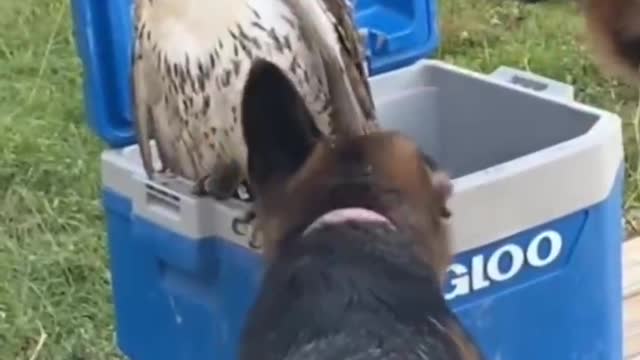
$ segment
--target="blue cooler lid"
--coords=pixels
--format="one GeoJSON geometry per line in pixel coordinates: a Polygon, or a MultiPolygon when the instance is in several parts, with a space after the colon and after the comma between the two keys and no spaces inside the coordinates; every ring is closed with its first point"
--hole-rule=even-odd
{"type": "MultiPolygon", "coordinates": [[[[111,147],[122,147],[135,143],[135,130],[131,123],[132,112],[130,76],[132,28],[131,23],[133,9],[131,0],[72,0],[72,12],[77,50],[84,69],[84,101],[90,128],[111,147]]],[[[356,23],[360,27],[368,30],[370,74],[374,75],[408,65],[433,53],[439,45],[440,39],[438,29],[436,10],[436,0],[356,0],[356,23]]]]}

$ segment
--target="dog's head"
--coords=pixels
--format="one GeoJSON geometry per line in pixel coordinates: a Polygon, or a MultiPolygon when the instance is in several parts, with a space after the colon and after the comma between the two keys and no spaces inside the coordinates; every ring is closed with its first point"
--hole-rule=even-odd
{"type": "MultiPolygon", "coordinates": [[[[251,186],[256,198],[257,225],[267,258],[276,254],[282,241],[300,235],[319,219],[328,219],[324,215],[336,209],[368,209],[362,219],[371,218],[371,214],[380,215],[399,231],[410,232],[412,238],[419,239],[416,244],[422,256],[439,271],[443,271],[449,259],[446,219],[450,215],[446,203],[451,191],[451,182],[446,174],[435,169],[433,161],[423,154],[412,140],[396,132],[375,132],[367,135],[343,134],[335,138],[321,137],[304,102],[286,76],[273,65],[262,63],[254,67],[249,77],[243,101],[243,128],[248,150],[248,169],[251,186]]],[[[350,215],[356,217],[364,212],[353,211],[350,215]]]]}
{"type": "Polygon", "coordinates": [[[640,80],[640,0],[584,0],[584,10],[586,14],[588,34],[597,54],[597,59],[602,67],[615,75],[619,75],[628,82],[637,84],[640,80]]]}

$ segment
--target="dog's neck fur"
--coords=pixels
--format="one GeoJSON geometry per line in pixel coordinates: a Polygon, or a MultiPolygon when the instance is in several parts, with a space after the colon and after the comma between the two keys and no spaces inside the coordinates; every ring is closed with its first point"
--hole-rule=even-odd
{"type": "MultiPolygon", "coordinates": [[[[454,318],[444,301],[436,272],[414,253],[411,240],[405,232],[393,229],[382,215],[360,209],[337,209],[339,221],[316,227],[286,244],[276,257],[265,275],[265,281],[260,298],[249,317],[250,321],[245,338],[249,339],[243,359],[304,359],[304,356],[285,356],[287,352],[309,346],[321,340],[343,336],[358,338],[364,335],[363,343],[353,344],[353,352],[377,349],[381,354],[370,359],[385,359],[396,351],[406,352],[406,359],[418,359],[411,349],[397,349],[391,339],[401,333],[406,337],[417,336],[413,341],[428,347],[429,359],[444,359],[442,349],[431,348],[422,342],[426,337],[437,338],[439,342],[450,343],[451,339],[441,325],[454,318]],[[270,349],[268,356],[263,349],[270,349]],[[357,220],[351,223],[344,219],[357,220]]],[[[459,359],[458,354],[450,354],[449,359],[459,359]]],[[[317,219],[327,218],[332,211],[317,219]]]]}

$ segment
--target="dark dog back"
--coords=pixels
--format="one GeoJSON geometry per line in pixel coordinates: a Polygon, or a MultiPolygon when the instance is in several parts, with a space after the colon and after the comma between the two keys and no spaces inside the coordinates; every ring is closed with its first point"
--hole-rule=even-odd
{"type": "Polygon", "coordinates": [[[308,359],[429,359],[434,360],[457,359],[477,359],[470,341],[442,297],[437,272],[428,267],[413,250],[413,240],[401,233],[379,224],[358,223],[329,226],[318,229],[303,237],[287,242],[286,248],[276,256],[266,274],[259,300],[249,316],[241,359],[308,359]]]}
{"type": "Polygon", "coordinates": [[[479,359],[480,355],[443,298],[441,285],[450,257],[446,201],[451,191],[449,177],[433,167],[433,163],[407,138],[394,132],[380,132],[368,135],[345,135],[336,139],[319,139],[308,111],[290,83],[275,67],[264,62],[251,73],[245,93],[243,108],[243,124],[249,151],[249,176],[256,199],[257,225],[262,238],[268,267],[255,305],[249,315],[240,349],[242,360],[265,359],[434,359],[479,359]],[[337,222],[322,221],[324,215],[337,209],[360,208],[379,215],[386,220],[346,219],[337,222]]]}

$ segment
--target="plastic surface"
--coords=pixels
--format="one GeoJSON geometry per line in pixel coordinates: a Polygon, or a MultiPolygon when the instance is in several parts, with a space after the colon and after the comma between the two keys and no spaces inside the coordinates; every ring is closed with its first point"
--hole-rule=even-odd
{"type": "MultiPolygon", "coordinates": [[[[130,79],[132,31],[132,0],[72,0],[72,11],[77,50],[84,68],[84,76],[85,106],[89,123],[93,131],[111,147],[121,147],[135,143],[135,135],[132,123],[130,79]]],[[[437,49],[440,40],[436,15],[436,0],[357,0],[356,5],[356,21],[359,26],[369,31],[370,71],[372,75],[398,68],[430,55],[437,49]]]]}
{"type": "Polygon", "coordinates": [[[513,84],[518,85],[536,92],[556,97],[560,99],[569,101],[574,99],[574,90],[573,86],[535,74],[505,66],[501,66],[490,75],[496,78],[513,84]]]}
{"type": "MultiPolygon", "coordinates": [[[[543,223],[550,217],[560,217],[603,200],[609,193],[622,156],[619,122],[612,114],[567,101],[484,75],[479,75],[436,61],[420,61],[414,65],[373,77],[371,84],[382,126],[406,132],[454,176],[456,192],[450,203],[457,215],[453,218],[456,251],[464,251],[543,223]],[[493,212],[477,211],[477,203],[487,201],[493,203],[493,212]],[[591,175],[594,167],[601,169],[598,176],[591,175]],[[522,209],[522,202],[530,205],[522,209]],[[497,215],[502,221],[493,221],[497,215]],[[545,185],[554,182],[553,188],[545,185]]],[[[104,153],[103,172],[104,184],[133,199],[136,213],[177,233],[194,238],[217,235],[240,242],[227,225],[243,209],[240,203],[230,202],[225,205],[189,195],[187,184],[168,181],[166,187],[146,182],[136,146],[104,153]],[[128,166],[112,166],[125,162],[128,166]]]]}
{"type": "Polygon", "coordinates": [[[375,75],[402,67],[433,54],[439,46],[440,38],[437,16],[437,0],[352,0],[356,5],[356,21],[359,27],[369,31],[370,74],[375,75]]]}
{"type": "MultiPolygon", "coordinates": [[[[574,354],[576,359],[588,358],[610,360],[622,359],[621,339],[620,236],[620,180],[607,201],[575,214],[498,242],[493,246],[459,254],[454,260],[463,270],[460,276],[451,276],[450,281],[468,285],[472,292],[453,299],[451,304],[472,336],[476,338],[487,359],[565,360],[574,354]],[[539,269],[527,264],[517,276],[497,283],[486,275],[471,277],[471,270],[479,258],[489,261],[501,247],[524,248],[540,233],[549,229],[557,231],[566,242],[559,259],[546,268],[539,269]]],[[[110,191],[105,191],[104,200],[107,213],[118,345],[131,360],[200,360],[215,359],[234,360],[241,325],[257,291],[262,267],[259,257],[245,248],[213,238],[194,241],[139,218],[129,216],[130,201],[110,191]]],[[[512,265],[506,259],[505,269],[512,265]]]]}
{"type": "MultiPolygon", "coordinates": [[[[623,182],[621,119],[607,112],[528,89],[491,76],[474,73],[434,61],[421,61],[409,67],[375,77],[371,83],[383,124],[407,132],[453,174],[455,192],[451,201],[456,254],[444,293],[488,359],[558,360],[583,359],[620,360],[622,356],[621,226],[623,182]]],[[[247,310],[253,301],[263,268],[260,257],[246,247],[246,238],[231,234],[229,220],[242,212],[235,204],[192,199],[179,184],[151,184],[145,181],[135,146],[121,150],[107,150],[103,156],[104,203],[110,248],[118,344],[132,360],[235,359],[237,339],[247,310]],[[159,205],[153,198],[160,191],[168,200],[159,205]]]]}

